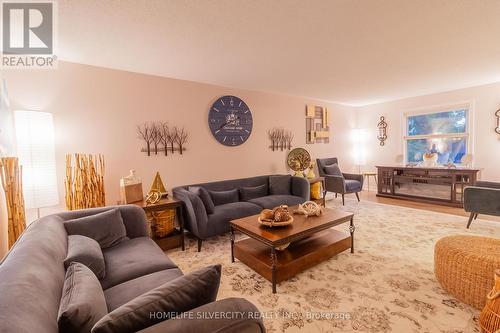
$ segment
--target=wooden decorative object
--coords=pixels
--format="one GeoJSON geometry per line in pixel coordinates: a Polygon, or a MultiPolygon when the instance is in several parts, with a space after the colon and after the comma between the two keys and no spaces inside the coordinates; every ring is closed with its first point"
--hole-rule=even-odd
{"type": "Polygon", "coordinates": [[[486,304],[484,308],[481,313],[479,321],[481,329],[483,333],[494,333],[500,331],[500,269],[495,271],[495,284],[493,288],[487,296],[486,304]]]}
{"type": "Polygon", "coordinates": [[[268,136],[271,142],[271,147],[272,151],[285,150],[290,150],[292,146],[293,136],[294,138],[292,131],[286,130],[282,128],[274,128],[268,131],[268,136]]]}
{"type": "Polygon", "coordinates": [[[322,212],[322,209],[320,205],[313,201],[307,201],[302,204],[299,204],[297,210],[293,213],[302,214],[306,216],[306,217],[313,216],[320,216],[322,212]]]}
{"type": "Polygon", "coordinates": [[[306,105],[306,143],[310,144],[317,143],[329,143],[330,131],[328,123],[329,121],[329,112],[327,108],[322,106],[306,105]]]}
{"type": "Polygon", "coordinates": [[[496,111],[495,115],[497,119],[497,127],[495,128],[495,132],[498,134],[500,134],[500,109],[496,111]]]}
{"type": "Polygon", "coordinates": [[[67,210],[83,209],[97,207],[101,207],[105,205],[104,172],[104,159],[102,155],[78,154],[74,154],[74,166],[71,153],[66,155],[66,173],[65,186],[66,196],[65,196],[67,210]]]}
{"type": "Polygon", "coordinates": [[[143,200],[143,196],[142,181],[137,175],[136,177],[135,170],[131,169],[129,175],[120,179],[120,195],[122,203],[127,204],[137,202],[143,200]]]}
{"type": "Polygon", "coordinates": [[[17,157],[5,157],[0,159],[0,178],[3,189],[5,193],[8,222],[8,246],[9,250],[26,228],[26,222],[24,201],[22,185],[22,169],[19,165],[17,157]]]}
{"type": "Polygon", "coordinates": [[[151,156],[152,151],[157,156],[159,152],[163,152],[166,157],[169,152],[173,154],[176,150],[182,155],[186,149],[185,146],[188,136],[187,131],[183,128],[174,127],[170,128],[166,122],[147,122],[137,127],[138,137],[146,142],[146,148],[141,149],[141,151],[146,152],[148,156],[151,156]]]}
{"type": "Polygon", "coordinates": [[[388,125],[385,120],[385,117],[383,116],[380,117],[380,122],[377,124],[379,131],[377,138],[380,142],[380,146],[384,146],[387,139],[388,138],[387,133],[387,129],[388,125]]]}

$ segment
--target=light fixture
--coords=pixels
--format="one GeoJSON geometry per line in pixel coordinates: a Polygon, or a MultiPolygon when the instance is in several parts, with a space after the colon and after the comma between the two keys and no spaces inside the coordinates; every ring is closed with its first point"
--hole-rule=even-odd
{"type": "Polygon", "coordinates": [[[57,185],[55,153],[54,137],[53,118],[51,113],[34,111],[15,111],[14,114],[17,154],[23,169],[23,186],[26,209],[37,209],[37,216],[40,217],[40,208],[57,205],[59,201],[57,185]]]}
{"type": "Polygon", "coordinates": [[[358,173],[361,173],[361,166],[366,165],[366,131],[363,129],[353,129],[352,131],[353,145],[353,149],[354,165],[358,167],[358,173]]]}

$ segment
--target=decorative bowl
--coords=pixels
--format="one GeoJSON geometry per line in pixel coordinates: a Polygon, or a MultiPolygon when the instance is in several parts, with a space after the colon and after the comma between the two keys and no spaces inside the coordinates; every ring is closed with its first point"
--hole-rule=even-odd
{"type": "Polygon", "coordinates": [[[276,227],[287,226],[293,223],[294,220],[293,217],[290,217],[290,219],[285,221],[279,222],[278,222],[271,220],[264,220],[259,217],[258,220],[262,225],[270,227],[276,227]]]}

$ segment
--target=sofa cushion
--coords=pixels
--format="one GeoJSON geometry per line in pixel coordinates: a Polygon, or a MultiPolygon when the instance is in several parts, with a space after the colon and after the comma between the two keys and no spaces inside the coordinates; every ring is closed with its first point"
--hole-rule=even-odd
{"type": "Polygon", "coordinates": [[[261,207],[261,209],[265,208],[270,209],[282,205],[286,205],[291,206],[300,204],[304,202],[304,199],[301,197],[290,195],[271,195],[263,197],[257,198],[248,201],[255,204],[261,207]]]}
{"type": "Polygon", "coordinates": [[[112,311],[142,294],[151,290],[165,283],[173,280],[183,275],[182,271],[177,268],[171,268],[142,276],[122,283],[114,286],[104,291],[104,295],[106,300],[108,311],[112,311]]]}
{"type": "Polygon", "coordinates": [[[238,202],[239,201],[238,190],[236,189],[231,189],[233,190],[221,191],[209,191],[210,194],[215,206],[222,205],[230,203],[238,202]]]}
{"type": "Polygon", "coordinates": [[[94,333],[131,333],[146,328],[180,313],[188,311],[208,303],[215,301],[220,283],[221,269],[221,265],[214,265],[196,271],[168,282],[134,299],[111,312],[96,323],[91,332],[94,333]],[[161,313],[166,315],[152,317],[150,313],[161,313]]]}
{"type": "Polygon", "coordinates": [[[117,245],[103,250],[106,267],[106,274],[105,278],[101,280],[102,288],[106,289],[129,280],[148,274],[163,270],[177,267],[162,251],[150,237],[139,237],[124,241],[117,245]]]}
{"type": "Polygon", "coordinates": [[[291,176],[289,175],[275,175],[269,177],[269,193],[272,195],[290,195],[291,193],[291,176]]]}
{"type": "Polygon", "coordinates": [[[362,183],[356,180],[347,180],[346,178],[345,183],[347,193],[348,192],[358,192],[362,190],[361,184],[362,183]]]}
{"type": "Polygon", "coordinates": [[[268,188],[267,184],[257,186],[253,187],[243,187],[239,189],[240,197],[241,201],[248,201],[255,198],[262,197],[268,195],[268,188]]]}
{"type": "Polygon", "coordinates": [[[208,216],[208,224],[210,229],[216,234],[220,234],[228,232],[230,231],[229,221],[240,218],[252,215],[259,214],[262,209],[261,207],[253,203],[247,202],[238,202],[217,206],[215,208],[214,213],[208,216]]]}
{"type": "Polygon", "coordinates": [[[88,267],[81,263],[73,262],[67,270],[63,287],[63,293],[59,308],[58,321],[59,332],[63,332],[88,333],[97,322],[108,313],[103,291],[99,282],[94,274],[88,267]]]}
{"type": "Polygon", "coordinates": [[[94,273],[98,279],[103,279],[105,276],[105,263],[101,248],[98,242],[91,238],[79,235],[68,235],[68,254],[64,261],[66,269],[73,262],[78,262],[83,264],[89,268],[94,273]]]}
{"type": "Polygon", "coordinates": [[[188,189],[189,191],[194,193],[198,195],[202,201],[205,207],[207,214],[209,214],[213,213],[214,209],[214,203],[209,193],[205,188],[198,186],[189,186],[188,189]]]}
{"type": "Polygon", "coordinates": [[[117,209],[113,209],[93,215],[83,217],[66,221],[64,222],[64,226],[69,235],[81,235],[92,238],[100,244],[101,248],[107,248],[118,244],[127,238],[126,235],[126,231],[120,211],[117,209]]]}
{"type": "Polygon", "coordinates": [[[337,163],[333,163],[335,164],[328,165],[323,168],[324,172],[328,175],[339,176],[343,176],[343,175],[337,163]]]}

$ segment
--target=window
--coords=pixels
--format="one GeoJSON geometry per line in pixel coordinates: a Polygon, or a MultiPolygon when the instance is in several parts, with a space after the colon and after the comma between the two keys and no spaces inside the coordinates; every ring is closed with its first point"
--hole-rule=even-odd
{"type": "Polygon", "coordinates": [[[438,153],[438,164],[445,164],[450,163],[459,164],[463,156],[468,154],[469,135],[468,130],[469,109],[466,107],[444,111],[419,114],[411,114],[406,116],[406,134],[405,138],[406,152],[406,159],[407,163],[419,163],[423,161],[423,155],[428,152],[438,153]]]}

